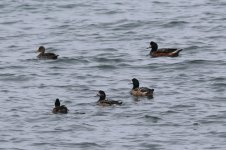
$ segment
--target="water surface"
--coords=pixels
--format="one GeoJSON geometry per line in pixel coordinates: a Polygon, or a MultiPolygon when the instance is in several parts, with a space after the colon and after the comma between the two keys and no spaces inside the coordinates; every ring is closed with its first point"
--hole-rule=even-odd
{"type": "Polygon", "coordinates": [[[173,150],[177,149],[202,150],[213,149],[224,150],[226,146],[226,113],[225,109],[226,105],[225,99],[226,73],[225,67],[226,63],[225,41],[226,37],[225,25],[226,15],[225,8],[226,2],[222,0],[198,0],[194,1],[176,0],[172,2],[164,0],[157,0],[148,2],[143,0],[137,1],[96,1],[86,0],[79,2],[71,0],[64,1],[60,0],[45,1],[41,0],[19,1],[9,0],[0,2],[0,44],[1,48],[0,59],[1,111],[0,123],[0,149],[4,150],[45,149],[91,149],[95,150],[138,149],[146,149],[157,150],[162,149],[173,150]],[[151,40],[158,42],[160,48],[167,47],[173,47],[184,48],[180,56],[176,58],[152,58],[148,56],[149,52],[146,48],[151,40]],[[140,80],[140,84],[155,89],[154,99],[141,98],[137,99],[128,94],[133,85],[127,84],[135,77],[140,80]],[[123,101],[124,105],[120,107],[101,107],[94,104],[98,100],[96,96],[98,90],[104,90],[110,99],[123,101]],[[37,60],[35,52],[40,45],[44,45],[48,50],[60,55],[58,60],[37,60]],[[56,115],[51,113],[56,97],[71,110],[68,115],[56,115]]]}

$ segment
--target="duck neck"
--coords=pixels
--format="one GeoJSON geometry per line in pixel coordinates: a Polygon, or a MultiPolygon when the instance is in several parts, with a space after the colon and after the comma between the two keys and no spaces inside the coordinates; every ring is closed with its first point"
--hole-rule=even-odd
{"type": "Polygon", "coordinates": [[[100,95],[99,101],[105,100],[106,96],[107,95],[100,95]]]}
{"type": "Polygon", "coordinates": [[[139,83],[133,83],[133,89],[139,88],[139,83]]]}
{"type": "Polygon", "coordinates": [[[158,50],[158,45],[156,43],[152,45],[151,53],[152,52],[154,52],[158,50]]]}
{"type": "Polygon", "coordinates": [[[60,107],[60,102],[58,98],[55,102],[55,107],[57,107],[55,108],[60,107]]]}

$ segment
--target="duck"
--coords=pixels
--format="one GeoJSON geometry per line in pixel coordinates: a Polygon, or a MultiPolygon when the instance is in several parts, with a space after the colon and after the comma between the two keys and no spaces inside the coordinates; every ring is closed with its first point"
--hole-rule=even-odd
{"type": "Polygon", "coordinates": [[[37,57],[40,59],[57,59],[59,55],[57,55],[53,53],[45,53],[45,47],[44,46],[40,46],[37,51],[39,54],[37,57]]]}
{"type": "Polygon", "coordinates": [[[153,57],[175,57],[179,56],[180,51],[184,50],[183,49],[175,48],[164,48],[158,49],[158,44],[155,42],[151,41],[150,44],[150,45],[147,49],[151,48],[150,55],[153,57]]]}
{"type": "Polygon", "coordinates": [[[97,105],[104,106],[120,105],[122,105],[123,102],[121,101],[110,100],[106,99],[106,95],[104,91],[100,90],[99,92],[98,90],[97,96],[99,96],[100,97],[98,101],[97,100],[97,105]]]}
{"type": "Polygon", "coordinates": [[[67,114],[69,110],[68,109],[65,105],[60,105],[60,102],[58,98],[55,100],[55,108],[53,108],[52,112],[55,114],[59,113],[66,114],[67,114]]]}
{"type": "Polygon", "coordinates": [[[139,87],[139,83],[138,79],[134,78],[132,80],[133,87],[130,93],[132,94],[130,95],[137,96],[144,96],[153,97],[153,95],[154,89],[152,89],[145,87],[139,87]]]}

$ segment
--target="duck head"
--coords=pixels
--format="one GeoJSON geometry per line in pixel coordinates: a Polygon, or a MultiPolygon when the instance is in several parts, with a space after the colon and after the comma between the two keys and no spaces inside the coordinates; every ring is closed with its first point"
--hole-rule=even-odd
{"type": "Polygon", "coordinates": [[[133,89],[139,88],[139,81],[135,78],[132,79],[133,89]]]}
{"type": "Polygon", "coordinates": [[[151,48],[151,52],[157,51],[158,49],[158,44],[152,41],[151,40],[150,45],[148,48],[151,48]]]}
{"type": "Polygon", "coordinates": [[[101,97],[100,98],[99,100],[105,100],[106,96],[105,92],[101,90],[99,92],[98,90],[97,96],[101,97]]]}
{"type": "Polygon", "coordinates": [[[45,53],[45,47],[44,46],[40,46],[38,50],[36,51],[40,53],[45,53]]]}

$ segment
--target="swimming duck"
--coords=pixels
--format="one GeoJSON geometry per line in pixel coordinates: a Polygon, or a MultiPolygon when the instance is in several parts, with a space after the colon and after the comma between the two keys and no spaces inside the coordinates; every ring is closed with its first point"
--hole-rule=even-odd
{"type": "Polygon", "coordinates": [[[104,91],[100,90],[97,95],[98,96],[100,97],[98,101],[97,102],[98,105],[105,106],[120,105],[122,104],[122,101],[120,101],[110,100],[106,99],[106,95],[104,91]]]}
{"type": "Polygon", "coordinates": [[[144,96],[153,97],[153,95],[154,89],[152,89],[145,87],[139,87],[139,81],[135,78],[133,78],[132,81],[133,87],[130,93],[134,96],[144,96]]]}
{"type": "Polygon", "coordinates": [[[68,108],[64,105],[60,105],[60,102],[58,98],[57,98],[55,102],[55,108],[53,108],[52,112],[56,114],[59,113],[63,113],[64,114],[68,113],[68,108]]]}
{"type": "Polygon", "coordinates": [[[36,51],[39,53],[40,53],[37,57],[40,59],[57,59],[58,56],[60,56],[53,53],[45,53],[45,47],[44,46],[40,46],[38,50],[36,51]]]}
{"type": "Polygon", "coordinates": [[[174,48],[164,48],[158,49],[158,44],[152,41],[151,40],[150,45],[148,48],[151,48],[150,55],[153,57],[165,57],[163,56],[170,57],[176,57],[178,56],[180,51],[182,51],[182,49],[174,48]]]}

